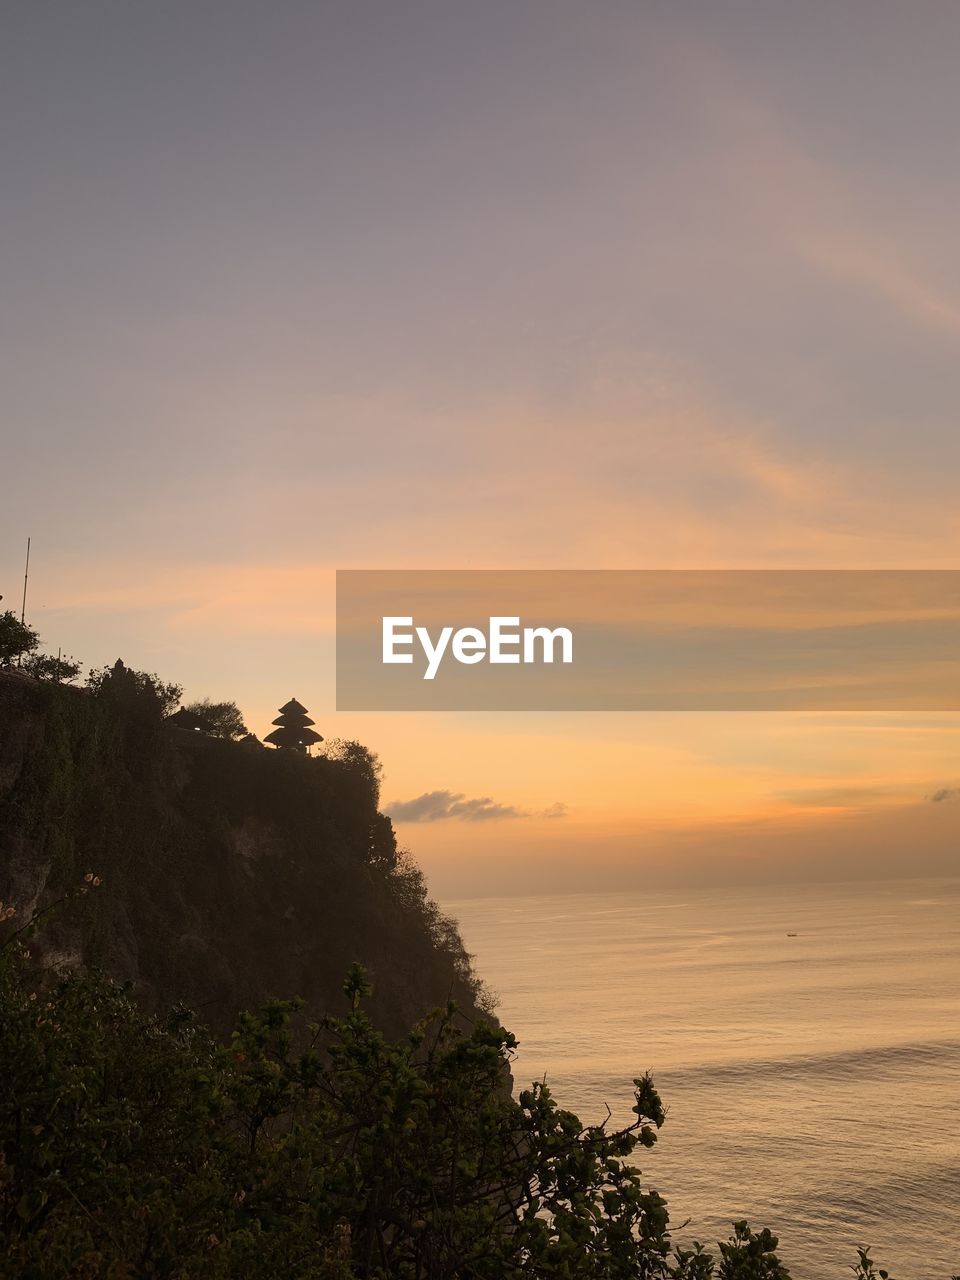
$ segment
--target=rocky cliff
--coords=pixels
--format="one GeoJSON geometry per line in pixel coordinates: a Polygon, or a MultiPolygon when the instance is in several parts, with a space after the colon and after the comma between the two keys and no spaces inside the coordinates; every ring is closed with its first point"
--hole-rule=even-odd
{"type": "Polygon", "coordinates": [[[468,1012],[476,1012],[479,992],[455,928],[428,899],[420,872],[398,853],[389,820],[379,813],[375,760],[360,747],[317,759],[218,740],[166,726],[152,705],[42,682],[0,672],[0,899],[16,904],[21,917],[46,906],[94,872],[103,885],[50,918],[37,943],[48,964],[94,964],[128,980],[148,1007],[184,1001],[223,1034],[238,1011],[272,995],[301,995],[316,1012],[342,1009],[341,983],[350,963],[358,960],[371,971],[375,992],[370,1011],[385,1031],[398,1035],[429,1008],[452,997],[468,1012]]]}

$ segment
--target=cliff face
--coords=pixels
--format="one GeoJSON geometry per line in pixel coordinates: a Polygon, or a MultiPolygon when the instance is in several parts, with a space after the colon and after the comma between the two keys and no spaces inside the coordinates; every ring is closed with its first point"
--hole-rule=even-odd
{"type": "Polygon", "coordinates": [[[89,962],[132,982],[140,998],[152,1008],[184,1001],[223,1034],[230,1029],[236,1011],[271,996],[301,995],[315,1013],[343,1010],[342,981],[351,962],[358,961],[370,970],[375,988],[370,1013],[387,1033],[399,1035],[429,1008],[452,997],[470,1013],[478,993],[455,929],[429,901],[417,870],[398,857],[390,821],[378,813],[376,774],[362,749],[334,759],[307,757],[224,742],[165,726],[151,709],[0,672],[0,899],[16,904],[21,917],[57,898],[90,871],[102,878],[103,886],[50,920],[37,944],[50,964],[89,962]]]}

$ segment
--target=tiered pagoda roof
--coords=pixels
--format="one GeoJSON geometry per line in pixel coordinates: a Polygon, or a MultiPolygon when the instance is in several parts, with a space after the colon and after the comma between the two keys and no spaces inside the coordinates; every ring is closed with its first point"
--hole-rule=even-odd
{"type": "Polygon", "coordinates": [[[278,727],[265,736],[265,742],[270,743],[279,749],[296,750],[304,753],[311,745],[324,741],[322,737],[310,727],[315,723],[309,716],[306,708],[292,697],[286,704],[279,708],[280,714],[272,723],[278,727]]]}

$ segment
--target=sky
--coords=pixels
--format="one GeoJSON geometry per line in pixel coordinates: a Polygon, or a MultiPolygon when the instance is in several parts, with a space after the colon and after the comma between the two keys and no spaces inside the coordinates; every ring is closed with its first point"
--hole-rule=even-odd
{"type": "Polygon", "coordinates": [[[28,617],[46,640],[94,666],[122,658],[183,684],[187,697],[235,698],[259,734],[292,693],[309,706],[322,734],[364,740],[384,761],[384,802],[411,816],[396,824],[441,896],[694,880],[881,876],[952,871],[960,819],[957,716],[335,713],[333,576],[336,568],[959,568],[960,162],[956,149],[960,9],[950,1],[826,3],[515,0],[151,3],[14,1],[4,7],[0,62],[0,593],[18,604],[26,536],[34,541],[28,617]]]}

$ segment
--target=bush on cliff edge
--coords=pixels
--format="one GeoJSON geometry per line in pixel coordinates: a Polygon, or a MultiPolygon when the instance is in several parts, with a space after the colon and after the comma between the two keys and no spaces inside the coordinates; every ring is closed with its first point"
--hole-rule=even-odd
{"type": "MultiPolygon", "coordinates": [[[[258,1015],[242,1014],[229,1045],[221,1045],[182,1007],[162,1018],[142,1012],[123,987],[94,972],[50,976],[30,954],[31,929],[0,907],[0,1164],[0,1274],[47,1280],[111,1280],[139,1276],[429,1280],[567,1277],[583,1280],[672,1277],[687,1280],[787,1280],[774,1236],[740,1224],[716,1257],[701,1248],[671,1251],[666,1204],[628,1161],[638,1147],[652,1147],[665,1114],[649,1077],[635,1080],[635,1123],[622,1131],[583,1125],[540,1083],[512,1098],[506,1083],[515,1037],[487,1019],[466,1023],[452,1006],[432,1012],[397,1042],[376,1031],[362,1008],[369,985],[357,966],[345,982],[345,1013],[293,1031],[299,1001],[272,1001],[258,1015]]],[[[856,1269],[861,1278],[877,1274],[865,1253],[856,1269]]]]}

